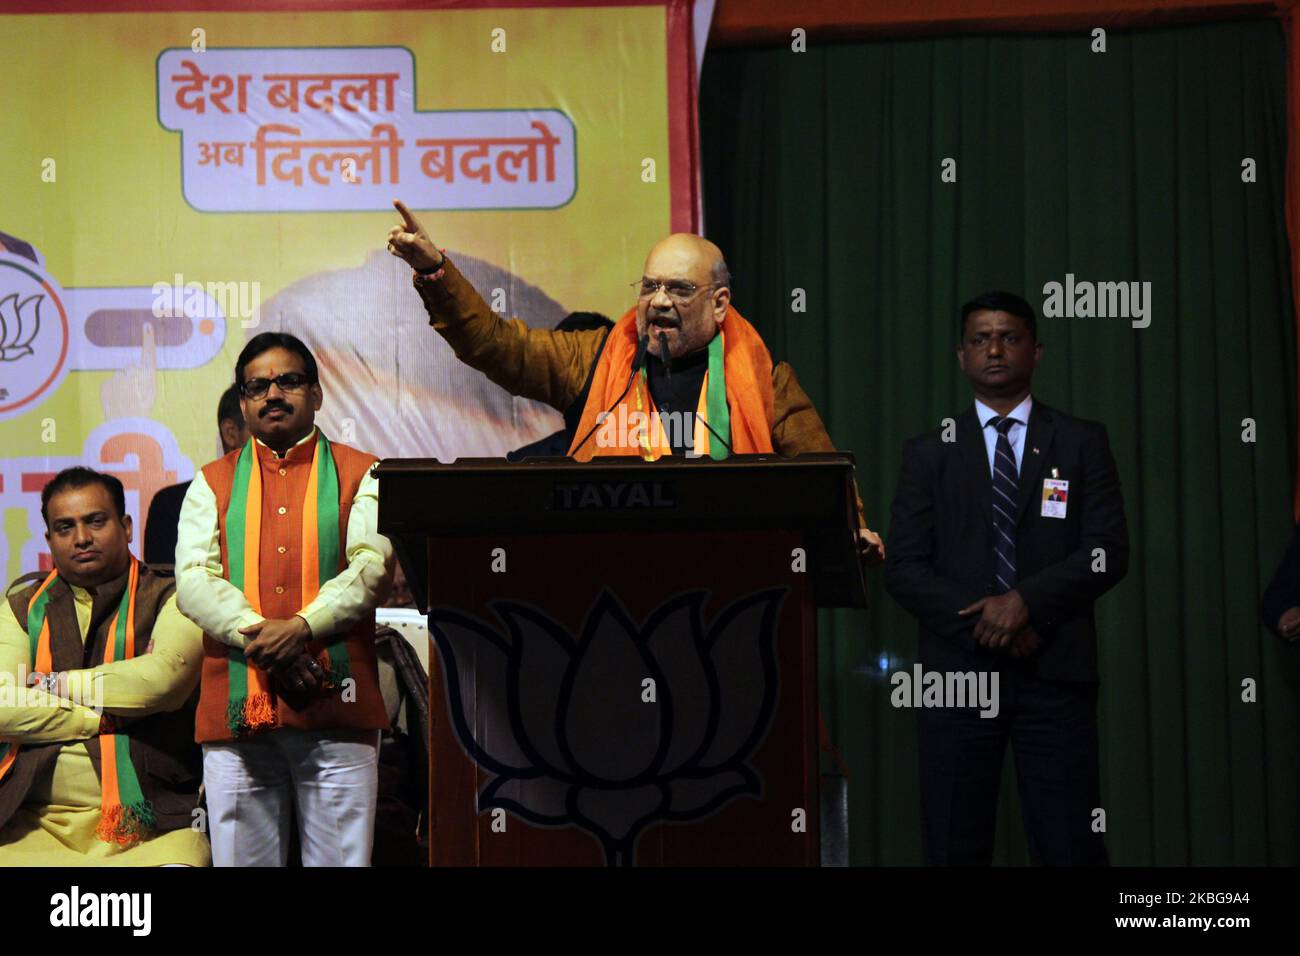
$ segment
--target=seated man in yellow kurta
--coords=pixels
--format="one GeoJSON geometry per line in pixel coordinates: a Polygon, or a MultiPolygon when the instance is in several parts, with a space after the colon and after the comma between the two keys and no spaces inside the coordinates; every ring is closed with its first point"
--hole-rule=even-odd
{"type": "Polygon", "coordinates": [[[155,572],[131,556],[132,521],[125,513],[124,487],[117,478],[80,467],[62,471],[43,489],[42,510],[55,571],[12,585],[0,606],[0,865],[209,865],[211,856],[203,826],[195,825],[201,760],[194,742],[194,697],[202,656],[202,632],[176,610],[173,578],[155,572]]]}

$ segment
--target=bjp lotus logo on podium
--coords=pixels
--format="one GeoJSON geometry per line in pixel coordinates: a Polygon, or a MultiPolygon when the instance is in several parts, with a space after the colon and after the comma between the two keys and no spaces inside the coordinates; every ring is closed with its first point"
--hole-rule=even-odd
{"type": "Polygon", "coordinates": [[[460,744],[480,769],[493,776],[478,794],[479,813],[498,807],[535,826],[580,828],[600,842],[608,865],[633,865],[639,835],[654,822],[688,824],[709,817],[740,796],[762,797],[763,780],[748,762],[771,727],[778,693],[775,635],[787,587],[760,590],[735,600],[705,622],[706,591],[675,594],[639,623],[607,589],[598,594],[577,635],[534,606],[509,600],[489,604],[506,629],[504,633],[460,612],[434,608],[430,615],[430,632],[440,653],[450,714],[460,744]]]}
{"type": "Polygon", "coordinates": [[[19,256],[0,251],[0,420],[23,414],[34,408],[52,392],[67,371],[69,346],[69,324],[61,293],[54,281],[34,263],[19,256]]]}

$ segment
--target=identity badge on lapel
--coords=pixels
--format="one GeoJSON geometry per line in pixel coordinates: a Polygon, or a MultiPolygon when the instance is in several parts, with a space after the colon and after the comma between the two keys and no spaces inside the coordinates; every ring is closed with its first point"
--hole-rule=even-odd
{"type": "Polygon", "coordinates": [[[1059,469],[1051,468],[1051,477],[1044,479],[1042,493],[1041,516],[1064,519],[1067,515],[1069,484],[1069,480],[1059,479],[1059,469]]]}

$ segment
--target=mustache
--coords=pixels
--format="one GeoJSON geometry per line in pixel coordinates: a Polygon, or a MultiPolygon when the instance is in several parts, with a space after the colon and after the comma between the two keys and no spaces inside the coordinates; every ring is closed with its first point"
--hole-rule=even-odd
{"type": "Polygon", "coordinates": [[[272,399],[259,412],[259,417],[264,417],[272,411],[277,410],[281,410],[288,414],[292,414],[294,408],[285,401],[272,399]]]}

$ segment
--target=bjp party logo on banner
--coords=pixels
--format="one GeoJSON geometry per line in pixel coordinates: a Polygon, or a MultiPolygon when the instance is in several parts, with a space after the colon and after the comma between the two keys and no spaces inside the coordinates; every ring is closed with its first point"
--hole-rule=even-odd
{"type": "Polygon", "coordinates": [[[37,407],[56,389],[68,370],[70,330],[63,294],[57,283],[34,263],[22,257],[0,252],[0,420],[19,416],[37,407]]]}

